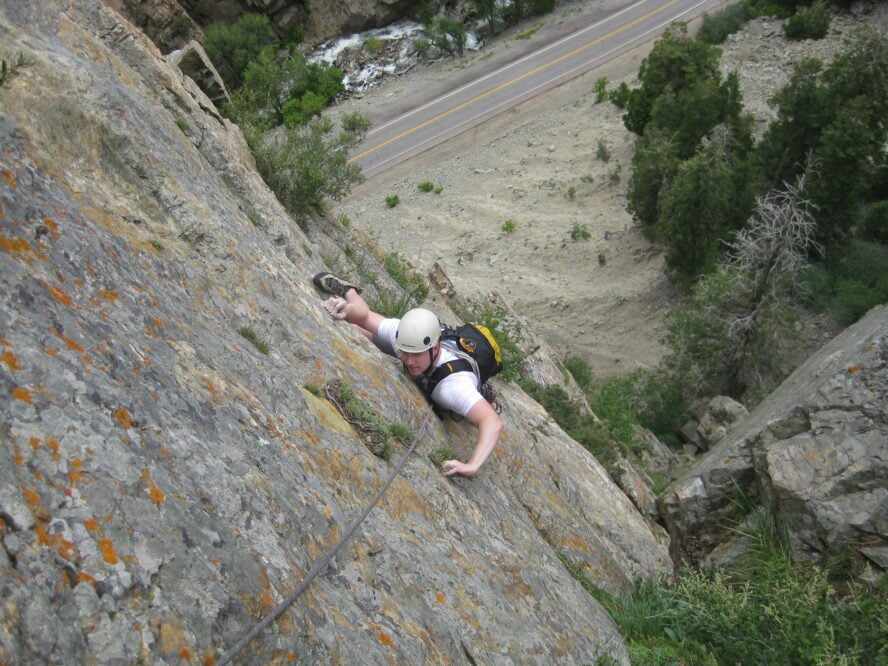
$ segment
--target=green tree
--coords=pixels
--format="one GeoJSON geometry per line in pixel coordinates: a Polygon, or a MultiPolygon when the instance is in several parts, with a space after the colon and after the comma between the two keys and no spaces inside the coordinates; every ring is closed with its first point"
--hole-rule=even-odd
{"type": "Polygon", "coordinates": [[[818,241],[826,247],[840,247],[847,244],[854,224],[859,218],[870,188],[870,174],[874,167],[873,159],[879,157],[872,154],[878,140],[874,133],[877,124],[872,120],[873,106],[865,97],[858,97],[851,100],[840,109],[832,123],[825,127],[820,136],[820,144],[816,151],[816,166],[818,174],[811,189],[812,200],[818,209],[818,241]]]}
{"type": "Polygon", "coordinates": [[[720,49],[689,37],[685,25],[679,24],[670,28],[658,39],[651,52],[641,63],[638,76],[641,86],[631,91],[623,121],[627,129],[639,135],[644,133],[651,118],[655,102],[665,93],[680,97],[685,90],[696,85],[702,80],[710,79],[719,82],[721,77],[719,67],[720,49]]]}
{"type": "Polygon", "coordinates": [[[731,151],[727,127],[721,126],[715,134],[716,139],[709,142],[691,158],[682,163],[668,187],[664,189],[660,208],[655,226],[656,237],[667,244],[666,262],[683,284],[690,284],[701,275],[712,271],[721,257],[723,245],[733,231],[741,227],[752,208],[753,196],[745,164],[745,156],[736,157],[731,151]]]}
{"type": "Polygon", "coordinates": [[[677,145],[672,138],[671,132],[655,127],[636,139],[634,161],[627,194],[627,209],[643,226],[646,235],[654,237],[654,225],[659,215],[661,192],[670,183],[680,164],[677,145]]]}
{"type": "MultiPolygon", "coordinates": [[[[241,16],[235,24],[213,23],[204,28],[205,39],[204,49],[218,69],[225,72],[225,65],[231,68],[238,77],[242,77],[248,64],[257,58],[262,50],[268,46],[278,44],[278,39],[268,17],[264,14],[248,13],[241,16]]],[[[234,87],[237,82],[226,79],[226,83],[234,87]]]]}
{"type": "Polygon", "coordinates": [[[776,188],[785,182],[792,182],[805,167],[810,154],[819,144],[819,135],[828,123],[832,115],[826,89],[818,82],[823,63],[816,59],[807,59],[796,65],[789,83],[772,98],[771,103],[778,108],[777,118],[771,123],[757,147],[757,153],[768,188],[776,188]]]}
{"type": "Polygon", "coordinates": [[[814,166],[808,188],[811,198],[818,206],[818,238],[824,246],[839,250],[850,239],[851,233],[867,203],[885,198],[885,185],[888,180],[888,125],[883,121],[888,115],[888,40],[869,28],[856,34],[825,71],[819,61],[809,60],[798,65],[788,85],[775,96],[774,101],[778,108],[778,117],[769,127],[756,149],[768,188],[791,181],[810,165],[814,166]]]}
{"type": "Polygon", "coordinates": [[[308,62],[302,54],[298,53],[282,58],[274,49],[266,48],[261,51],[256,59],[247,65],[242,86],[232,96],[224,111],[227,116],[240,125],[248,124],[266,130],[284,123],[294,125],[306,122],[311,117],[318,114],[342,89],[342,73],[339,69],[308,62]]]}
{"type": "Polygon", "coordinates": [[[323,208],[325,198],[340,199],[348,193],[352,185],[362,182],[363,176],[359,166],[349,163],[349,151],[360,144],[370,126],[369,120],[357,114],[351,114],[343,118],[341,130],[337,132],[329,119],[322,117],[302,126],[290,128],[282,132],[261,132],[255,126],[245,131],[255,156],[260,173],[288,211],[299,219],[304,219],[308,214],[323,208]]]}

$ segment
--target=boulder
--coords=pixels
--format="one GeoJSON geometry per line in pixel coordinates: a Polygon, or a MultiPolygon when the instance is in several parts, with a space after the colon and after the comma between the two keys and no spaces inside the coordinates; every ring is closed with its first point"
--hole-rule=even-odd
{"type": "Polygon", "coordinates": [[[810,357],[771,395],[732,427],[725,436],[680,479],[673,483],[658,499],[659,510],[672,539],[675,558],[699,563],[733,537],[733,529],[742,523],[749,511],[760,505],[786,533],[793,557],[819,561],[834,553],[850,552],[884,570],[888,531],[888,369],[888,306],[878,306],[810,357]]]}

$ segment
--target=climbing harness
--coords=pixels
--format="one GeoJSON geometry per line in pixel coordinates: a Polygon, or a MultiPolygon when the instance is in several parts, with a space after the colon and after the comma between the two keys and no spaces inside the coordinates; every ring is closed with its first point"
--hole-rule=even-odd
{"type": "Polygon", "coordinates": [[[387,480],[370,503],[354,521],[336,545],[320,560],[314,566],[300,585],[295,589],[274,609],[264,617],[239,641],[217,661],[218,666],[223,666],[230,663],[231,659],[241,651],[265,628],[284,612],[307,588],[328,565],[339,551],[352,536],[400,473],[421,438],[433,411],[431,406],[427,411],[418,431],[403,457],[394,468],[387,480]]]}

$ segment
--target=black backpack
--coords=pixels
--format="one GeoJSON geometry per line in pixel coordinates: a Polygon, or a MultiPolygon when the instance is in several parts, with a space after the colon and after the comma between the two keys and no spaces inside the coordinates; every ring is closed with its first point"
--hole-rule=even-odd
{"type": "Polygon", "coordinates": [[[501,349],[487,326],[475,323],[468,323],[456,327],[442,326],[441,342],[456,352],[459,358],[435,368],[433,372],[419,377],[416,381],[429,399],[437,384],[450,374],[460,371],[476,371],[469,357],[476,363],[480,391],[487,399],[491,392],[483,390],[487,381],[501,371],[503,366],[501,349]]]}

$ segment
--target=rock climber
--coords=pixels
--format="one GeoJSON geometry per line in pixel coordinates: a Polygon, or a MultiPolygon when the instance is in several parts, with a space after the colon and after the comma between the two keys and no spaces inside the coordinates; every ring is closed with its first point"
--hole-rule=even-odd
{"type": "MultiPolygon", "coordinates": [[[[332,295],[322,304],[332,318],[354,325],[382,351],[400,359],[406,372],[419,384],[437,368],[457,359],[457,355],[441,342],[441,325],[436,315],[427,309],[417,308],[410,310],[401,318],[387,318],[371,310],[361,295],[358,287],[328,272],[323,272],[314,276],[313,281],[318,288],[332,295]]],[[[479,430],[472,454],[467,462],[448,460],[441,463],[445,476],[471,477],[475,475],[496,447],[504,426],[503,421],[491,403],[482,395],[478,376],[471,370],[454,371],[436,384],[429,397],[437,408],[463,416],[479,430]]]]}

